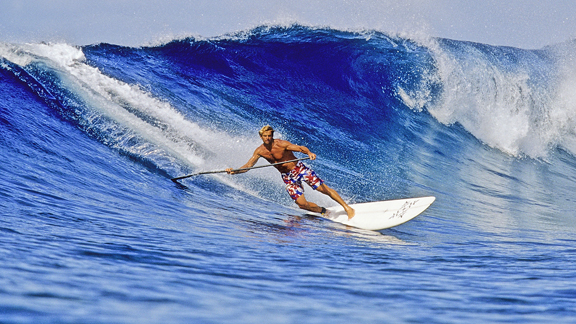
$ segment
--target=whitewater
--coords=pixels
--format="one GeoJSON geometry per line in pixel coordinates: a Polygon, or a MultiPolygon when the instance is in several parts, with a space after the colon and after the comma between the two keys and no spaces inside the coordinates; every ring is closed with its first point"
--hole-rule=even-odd
{"type": "MultiPolygon", "coordinates": [[[[4,181],[0,189],[0,322],[5,323],[457,323],[574,323],[576,311],[576,198],[576,43],[569,42],[531,50],[436,38],[393,35],[375,31],[349,31],[293,25],[264,27],[208,39],[184,38],[153,46],[128,47],[111,44],[76,46],[60,43],[0,44],[0,173],[4,181]],[[261,142],[256,131],[268,123],[276,129],[276,136],[310,148],[319,158],[306,162],[349,203],[435,195],[437,201],[424,213],[406,224],[379,232],[359,230],[316,217],[297,208],[286,193],[278,171],[266,167],[239,175],[204,175],[172,183],[171,177],[244,165],[261,142]]],[[[306,187],[307,198],[327,207],[334,202],[306,187]]]]}

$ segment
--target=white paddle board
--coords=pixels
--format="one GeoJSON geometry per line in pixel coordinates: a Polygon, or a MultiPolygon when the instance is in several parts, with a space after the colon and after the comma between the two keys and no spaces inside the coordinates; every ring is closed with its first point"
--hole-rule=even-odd
{"type": "Polygon", "coordinates": [[[416,198],[370,202],[349,205],[355,210],[355,216],[349,220],[347,215],[342,206],[336,206],[328,208],[326,213],[322,217],[326,218],[339,223],[363,229],[372,230],[380,230],[390,228],[404,223],[416,217],[424,211],[435,201],[435,197],[422,197],[416,198]]]}

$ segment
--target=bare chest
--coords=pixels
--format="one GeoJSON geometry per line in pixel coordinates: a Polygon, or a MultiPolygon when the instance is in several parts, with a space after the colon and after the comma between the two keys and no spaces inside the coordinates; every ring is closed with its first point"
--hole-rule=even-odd
{"type": "Polygon", "coordinates": [[[261,154],[262,157],[271,162],[279,162],[283,160],[285,156],[286,152],[286,150],[280,148],[278,149],[273,148],[270,150],[263,150],[261,154]]]}
{"type": "Polygon", "coordinates": [[[272,163],[280,162],[285,161],[291,158],[293,155],[291,152],[286,150],[285,148],[278,145],[274,145],[269,149],[262,145],[262,149],[260,151],[260,155],[267,160],[272,163]]]}

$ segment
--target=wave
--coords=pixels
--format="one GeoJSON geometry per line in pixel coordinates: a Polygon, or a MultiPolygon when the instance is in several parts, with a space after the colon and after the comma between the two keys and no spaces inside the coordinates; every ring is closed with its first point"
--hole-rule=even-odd
{"type": "Polygon", "coordinates": [[[103,44],[81,47],[64,44],[4,44],[0,46],[1,68],[15,75],[64,119],[115,150],[167,174],[176,175],[198,169],[234,166],[248,157],[258,141],[253,132],[263,124],[274,124],[280,135],[314,147],[326,156],[326,165],[334,169],[345,160],[365,169],[376,163],[368,159],[352,163],[358,155],[395,153],[382,148],[384,143],[397,142],[408,146],[413,138],[423,136],[429,114],[448,131],[456,124],[483,143],[513,156],[544,158],[558,147],[576,154],[575,119],[576,98],[572,91],[576,78],[573,42],[537,50],[526,50],[443,39],[428,39],[393,36],[374,31],[350,32],[294,25],[286,27],[265,26],[233,35],[211,39],[179,39],[158,46],[134,48],[103,44]]]}
{"type": "Polygon", "coordinates": [[[559,147],[575,153],[575,125],[576,101],[572,90],[576,80],[576,66],[573,62],[576,42],[567,43],[539,50],[525,50],[508,47],[498,47],[474,43],[441,39],[430,42],[429,48],[434,59],[434,73],[430,73],[422,84],[409,94],[400,89],[400,93],[406,104],[413,109],[426,109],[439,121],[447,125],[458,123],[484,143],[514,156],[527,156],[535,158],[545,158],[550,152],[559,147]],[[430,96],[430,87],[442,87],[437,96],[430,96]]]}

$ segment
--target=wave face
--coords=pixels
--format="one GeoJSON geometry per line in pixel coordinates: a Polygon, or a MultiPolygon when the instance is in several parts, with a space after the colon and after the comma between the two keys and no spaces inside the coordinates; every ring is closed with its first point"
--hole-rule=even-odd
{"type": "MultiPolygon", "coordinates": [[[[58,322],[154,322],[156,318],[200,322],[308,321],[312,318],[340,321],[382,322],[383,318],[420,322],[436,318],[457,323],[464,317],[487,323],[512,318],[524,322],[570,322],[575,243],[576,117],[576,43],[565,43],[535,51],[442,39],[413,39],[371,31],[353,32],[297,26],[261,28],[211,39],[180,39],[152,47],[131,48],[107,44],[78,47],[62,44],[0,44],[0,126],[4,180],[1,231],[5,237],[2,268],[6,284],[0,288],[0,311],[12,323],[29,317],[58,322]],[[268,123],[276,129],[276,136],[310,148],[319,158],[309,164],[350,203],[428,195],[437,196],[435,204],[422,216],[398,228],[376,233],[361,232],[309,216],[294,208],[275,169],[265,168],[234,176],[219,175],[194,177],[176,187],[168,178],[203,171],[244,165],[260,142],[256,131],[268,123]],[[256,312],[245,312],[246,301],[258,306],[256,312]],[[399,311],[413,305],[421,312],[399,311]]],[[[307,189],[306,195],[323,206],[335,204],[326,197],[307,189]]]]}

